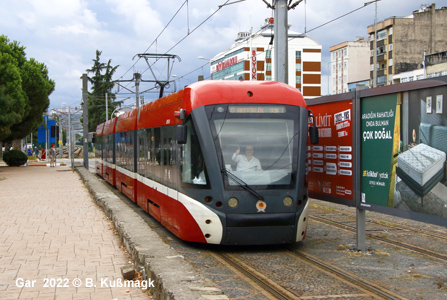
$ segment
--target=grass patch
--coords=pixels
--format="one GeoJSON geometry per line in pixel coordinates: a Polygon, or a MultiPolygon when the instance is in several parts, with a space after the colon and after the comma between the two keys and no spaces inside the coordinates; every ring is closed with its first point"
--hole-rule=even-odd
{"type": "Polygon", "coordinates": [[[314,208],[315,209],[319,209],[324,211],[328,211],[332,212],[337,210],[336,209],[329,207],[322,206],[317,204],[311,203],[310,202],[310,207],[314,208]]]}
{"type": "Polygon", "coordinates": [[[387,252],[386,252],[379,250],[375,250],[375,254],[379,255],[386,256],[390,257],[391,255],[387,252]]]}

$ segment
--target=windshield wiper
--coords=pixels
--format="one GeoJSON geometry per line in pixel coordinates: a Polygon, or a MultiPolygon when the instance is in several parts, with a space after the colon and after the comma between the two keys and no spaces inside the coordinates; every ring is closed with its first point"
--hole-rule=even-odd
{"type": "Polygon", "coordinates": [[[249,192],[253,195],[259,200],[263,201],[263,196],[260,194],[241,179],[224,168],[222,168],[221,171],[222,173],[232,180],[238,184],[243,188],[249,192]]]}

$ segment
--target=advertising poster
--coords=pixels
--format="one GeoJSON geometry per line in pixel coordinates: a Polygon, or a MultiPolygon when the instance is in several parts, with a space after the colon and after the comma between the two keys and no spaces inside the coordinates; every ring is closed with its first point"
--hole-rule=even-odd
{"type": "Polygon", "coordinates": [[[372,204],[392,207],[394,197],[396,168],[400,139],[400,104],[398,100],[400,94],[394,94],[361,99],[361,139],[362,151],[361,155],[362,175],[362,205],[372,204]]]}
{"type": "Polygon", "coordinates": [[[439,87],[408,92],[408,100],[403,102],[402,115],[402,140],[401,151],[398,157],[397,168],[396,190],[393,207],[403,210],[421,213],[443,218],[447,218],[447,190],[446,167],[447,141],[447,113],[444,108],[446,93],[446,87],[439,87]]]}
{"type": "MultiPolygon", "coordinates": [[[[352,100],[343,101],[314,105],[310,107],[315,117],[315,124],[318,128],[319,134],[319,145],[309,145],[308,151],[308,174],[309,192],[312,197],[324,200],[330,199],[335,202],[341,202],[336,199],[353,200],[353,167],[352,104],[352,100]]],[[[348,202],[349,205],[355,205],[354,201],[348,202]]]]}
{"type": "Polygon", "coordinates": [[[417,219],[435,221],[433,217],[447,218],[447,190],[446,167],[447,141],[447,114],[443,109],[446,90],[442,88],[431,88],[361,99],[361,109],[362,181],[362,190],[360,207],[368,208],[372,205],[378,205],[394,209],[398,215],[405,215],[405,211],[410,212],[413,217],[418,213],[417,219]]]}

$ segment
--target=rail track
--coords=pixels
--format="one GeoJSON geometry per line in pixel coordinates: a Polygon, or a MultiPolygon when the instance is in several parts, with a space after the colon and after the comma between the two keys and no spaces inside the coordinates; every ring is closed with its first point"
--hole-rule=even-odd
{"type": "MultiPolygon", "coordinates": [[[[395,240],[379,236],[379,235],[370,232],[366,232],[365,235],[370,238],[382,241],[383,242],[409,250],[425,255],[439,259],[447,263],[447,255],[416,246],[410,244],[395,240]]],[[[312,220],[352,232],[356,231],[355,227],[350,225],[345,222],[339,222],[328,219],[317,215],[313,215],[309,217],[312,220]]],[[[424,232],[407,227],[406,231],[407,230],[425,234],[430,236],[439,238],[443,239],[447,239],[445,236],[432,233],[428,232],[429,231],[424,232]]],[[[403,230],[402,226],[394,226],[395,230],[403,230]]],[[[379,222],[369,221],[379,225],[384,225],[379,222]]],[[[386,226],[391,226],[387,224],[386,226]]]]}
{"type": "MultiPolygon", "coordinates": [[[[301,251],[295,250],[285,250],[280,253],[288,256],[305,263],[323,273],[332,277],[334,280],[350,286],[360,292],[353,294],[345,294],[347,293],[328,295],[297,295],[280,284],[269,278],[269,276],[258,270],[253,266],[246,263],[239,256],[244,254],[236,254],[220,252],[210,252],[211,255],[237,273],[240,277],[246,281],[250,281],[267,299],[288,299],[292,300],[297,299],[337,299],[341,298],[356,299],[385,299],[400,300],[407,299],[396,294],[388,290],[343,270],[333,265],[318,259],[301,251]]],[[[296,273],[301,272],[297,268],[296,273]]]]}

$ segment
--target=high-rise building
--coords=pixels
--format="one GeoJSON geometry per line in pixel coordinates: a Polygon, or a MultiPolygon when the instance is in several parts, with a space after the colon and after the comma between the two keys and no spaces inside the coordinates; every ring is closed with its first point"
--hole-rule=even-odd
{"type": "Polygon", "coordinates": [[[420,68],[424,59],[424,52],[429,53],[435,53],[447,50],[447,7],[436,9],[434,4],[427,6],[422,6],[420,10],[414,11],[411,15],[404,17],[395,17],[389,18],[384,21],[377,23],[377,40],[374,39],[375,33],[375,24],[371,25],[367,28],[367,32],[370,36],[370,78],[373,83],[376,78],[376,86],[386,85],[393,82],[393,75],[414,70],[420,68]],[[376,63],[376,75],[374,75],[374,52],[377,56],[376,63]]]}
{"type": "MultiPolygon", "coordinates": [[[[275,80],[274,67],[274,63],[273,58],[275,54],[275,50],[273,46],[274,22],[274,18],[267,18],[264,24],[259,31],[255,33],[249,32],[240,32],[235,42],[231,47],[215,56],[211,61],[211,80],[247,80],[268,81],[275,80]]],[[[291,31],[289,24],[288,37],[288,84],[301,90],[305,99],[309,99],[321,96],[321,52],[322,46],[312,39],[303,34],[291,31]]]]}
{"type": "Polygon", "coordinates": [[[355,41],[347,41],[334,46],[330,47],[331,58],[330,67],[330,77],[329,77],[331,89],[330,94],[335,94],[344,93],[349,91],[349,86],[359,84],[366,86],[369,86],[369,62],[370,44],[369,39],[365,39],[357,36],[355,41]]]}

